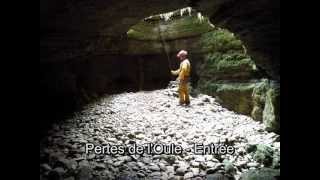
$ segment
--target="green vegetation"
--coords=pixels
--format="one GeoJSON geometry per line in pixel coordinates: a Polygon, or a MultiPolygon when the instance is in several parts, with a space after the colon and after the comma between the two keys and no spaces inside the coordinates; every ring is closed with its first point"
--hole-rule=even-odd
{"type": "Polygon", "coordinates": [[[205,59],[201,69],[202,74],[199,76],[208,77],[212,77],[212,79],[207,79],[210,80],[233,79],[248,79],[253,76],[257,69],[255,64],[251,58],[247,54],[244,46],[241,41],[234,36],[234,34],[224,29],[215,29],[214,31],[203,34],[201,38],[201,44],[204,51],[208,52],[204,59],[205,59]]]}
{"type": "Polygon", "coordinates": [[[195,16],[186,16],[184,18],[179,17],[166,22],[159,20],[155,22],[150,23],[142,20],[137,24],[131,27],[127,34],[130,39],[150,41],[158,41],[162,39],[160,39],[159,30],[161,33],[161,35],[164,40],[171,40],[190,37],[199,35],[213,30],[213,28],[209,22],[209,18],[205,18],[201,21],[195,16]]]}
{"type": "Polygon", "coordinates": [[[203,79],[200,79],[198,88],[202,92],[212,96],[215,96],[217,100],[227,108],[235,111],[242,114],[249,115],[255,120],[263,122],[266,127],[266,130],[276,132],[280,132],[280,89],[279,84],[272,81],[266,79],[258,80],[247,82],[240,82],[218,81],[210,81],[203,79]]]}
{"type": "Polygon", "coordinates": [[[217,53],[215,52],[227,53],[230,51],[236,51],[236,52],[244,54],[243,50],[243,45],[241,41],[234,36],[234,34],[225,29],[216,28],[214,31],[207,33],[203,34],[201,39],[202,43],[202,47],[209,51],[211,52],[209,53],[217,53]]]}
{"type": "Polygon", "coordinates": [[[263,112],[263,122],[266,126],[266,130],[280,133],[280,88],[279,86],[275,84],[271,84],[270,88],[266,93],[266,97],[265,106],[263,112]]]}
{"type": "Polygon", "coordinates": [[[214,76],[221,75],[219,76],[225,75],[229,75],[233,76],[237,73],[242,74],[245,72],[250,73],[248,74],[253,73],[256,69],[255,63],[251,60],[252,59],[244,54],[243,54],[235,52],[225,53],[218,52],[214,53],[210,53],[206,56],[205,61],[203,65],[205,69],[204,73],[211,75],[216,75],[214,76]]]}
{"type": "Polygon", "coordinates": [[[225,29],[215,28],[210,22],[208,18],[191,12],[187,9],[183,11],[179,11],[153,16],[146,19],[133,26],[127,33],[130,40],[129,47],[131,53],[162,53],[163,45],[159,42],[166,39],[169,49],[177,49],[176,44],[180,43],[186,46],[183,38],[197,37],[195,42],[189,41],[193,46],[189,44],[189,48],[195,46],[198,52],[204,53],[203,58],[200,65],[196,67],[199,77],[197,89],[192,92],[199,91],[215,97],[221,104],[227,108],[236,112],[250,116],[255,120],[263,122],[266,126],[267,130],[278,132],[280,128],[279,120],[279,97],[280,93],[269,80],[259,78],[259,72],[255,63],[248,54],[243,42],[232,33],[225,29]],[[189,16],[190,12],[193,15],[189,16]],[[182,16],[180,14],[187,14],[182,16]]]}
{"type": "Polygon", "coordinates": [[[254,89],[256,84],[254,82],[252,83],[233,83],[219,82],[215,83],[215,82],[208,81],[206,82],[199,82],[204,84],[199,87],[201,91],[209,95],[215,96],[219,102],[223,104],[226,108],[230,109],[242,114],[249,115],[250,115],[251,111],[253,107],[252,98],[252,93],[254,89]]]}

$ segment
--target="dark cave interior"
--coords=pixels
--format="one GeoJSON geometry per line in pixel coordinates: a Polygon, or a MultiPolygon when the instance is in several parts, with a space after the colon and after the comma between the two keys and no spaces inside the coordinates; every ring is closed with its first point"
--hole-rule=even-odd
{"type": "MultiPolygon", "coordinates": [[[[73,116],[75,112],[79,112],[88,104],[99,101],[99,97],[127,92],[153,91],[166,88],[170,81],[177,79],[170,74],[170,69],[176,69],[180,66],[175,54],[181,49],[189,49],[192,66],[191,85],[196,90],[200,83],[214,84],[216,92],[210,93],[209,86],[200,86],[199,90],[224,102],[228,108],[238,113],[250,116],[255,120],[262,121],[269,116],[263,114],[269,110],[269,101],[275,108],[275,120],[280,113],[280,95],[271,93],[277,92],[272,88],[280,86],[280,1],[274,0],[219,0],[215,1],[205,0],[152,0],[147,3],[143,0],[128,1],[104,0],[89,1],[79,0],[66,1],[40,0],[40,87],[39,91],[40,99],[40,141],[48,135],[48,131],[54,124],[65,120],[73,116]],[[165,43],[171,51],[164,53],[165,48],[160,40],[144,40],[130,39],[127,34],[130,29],[149,16],[173,11],[186,7],[192,7],[196,12],[200,12],[212,22],[215,26],[227,29],[243,42],[246,49],[258,71],[253,73],[248,69],[247,64],[225,71],[215,72],[217,76],[203,72],[208,53],[199,48],[199,42],[204,32],[174,39],[167,39],[165,43]],[[252,85],[258,84],[261,82],[268,84],[266,89],[261,90],[252,85]],[[234,100],[238,102],[225,102],[234,100]],[[270,96],[271,100],[265,100],[270,96]]],[[[270,130],[280,134],[280,126],[275,130],[270,130]]],[[[140,28],[142,33],[146,29],[140,28]]]]}

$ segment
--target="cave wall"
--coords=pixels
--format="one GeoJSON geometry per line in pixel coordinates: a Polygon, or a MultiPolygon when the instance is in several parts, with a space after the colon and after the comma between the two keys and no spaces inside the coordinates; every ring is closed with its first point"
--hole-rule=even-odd
{"type": "Polygon", "coordinates": [[[97,55],[75,61],[63,62],[49,62],[40,64],[40,87],[39,92],[40,100],[39,104],[40,124],[40,136],[43,136],[46,132],[45,130],[54,122],[68,117],[70,113],[77,111],[87,104],[98,99],[101,95],[125,92],[135,92],[141,90],[152,90],[166,87],[171,78],[168,67],[168,63],[163,55],[97,55]]]}
{"type": "MultiPolygon", "coordinates": [[[[85,101],[100,94],[112,91],[113,87],[119,87],[128,88],[123,84],[134,84],[137,79],[138,73],[129,71],[123,64],[129,64],[133,67],[137,67],[141,61],[145,61],[122,55],[128,48],[126,33],[130,27],[149,15],[167,12],[189,6],[193,7],[210,17],[212,22],[233,32],[245,43],[256,64],[268,74],[269,78],[280,81],[280,1],[274,0],[219,0],[215,1],[201,0],[178,0],[174,1],[164,0],[152,0],[147,3],[143,0],[128,1],[106,0],[89,1],[45,0],[40,2],[40,111],[44,114],[57,114],[77,105],[79,101],[85,101]]],[[[163,67],[167,66],[163,56],[159,57],[154,56],[153,59],[160,59],[163,67]]],[[[200,56],[191,58],[201,61],[200,56]]],[[[143,59],[149,59],[145,55],[143,59]]],[[[148,76],[147,80],[152,78],[148,76]]]]}
{"type": "Polygon", "coordinates": [[[204,13],[208,15],[213,23],[217,25],[228,29],[236,34],[245,44],[248,49],[248,53],[252,56],[255,62],[260,68],[265,70],[269,76],[269,78],[280,81],[280,0],[230,0],[222,2],[216,7],[214,11],[210,10],[210,8],[203,8],[204,13]]]}
{"type": "Polygon", "coordinates": [[[273,79],[280,80],[280,1],[276,0],[219,0],[215,1],[201,0],[178,0],[174,1],[162,0],[154,0],[146,2],[142,0],[128,1],[130,0],[118,1],[114,0],[80,1],[70,1],[62,0],[57,2],[52,0],[40,1],[40,62],[55,61],[61,61],[78,58],[89,54],[95,54],[101,51],[104,53],[119,53],[122,49],[117,46],[121,40],[125,37],[125,34],[130,27],[149,15],[167,12],[189,6],[193,6],[205,15],[210,17],[210,19],[213,23],[226,28],[238,35],[245,44],[258,65],[265,69],[273,79]]]}

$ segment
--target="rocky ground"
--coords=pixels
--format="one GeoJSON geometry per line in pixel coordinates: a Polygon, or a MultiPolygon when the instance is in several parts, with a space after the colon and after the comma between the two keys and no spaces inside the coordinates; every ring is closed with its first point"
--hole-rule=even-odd
{"type": "Polygon", "coordinates": [[[212,97],[201,94],[191,97],[191,105],[187,107],[178,105],[178,101],[175,83],[171,82],[168,88],[154,91],[122,94],[107,96],[85,107],[83,111],[75,113],[73,117],[53,126],[48,136],[40,142],[40,179],[66,179],[70,180],[101,179],[211,179],[250,179],[250,172],[261,172],[271,176],[280,176],[280,136],[276,134],[265,131],[262,123],[255,121],[249,117],[237,114],[222,107],[212,97]],[[147,143],[162,144],[168,145],[172,143],[180,146],[184,149],[192,148],[195,143],[212,144],[220,143],[235,147],[236,152],[232,155],[221,155],[217,154],[196,155],[191,151],[185,151],[181,154],[177,155],[164,154],[158,155],[145,153],[141,155],[117,154],[104,154],[86,153],[85,148],[88,142],[98,146],[119,145],[143,145],[147,143]]]}

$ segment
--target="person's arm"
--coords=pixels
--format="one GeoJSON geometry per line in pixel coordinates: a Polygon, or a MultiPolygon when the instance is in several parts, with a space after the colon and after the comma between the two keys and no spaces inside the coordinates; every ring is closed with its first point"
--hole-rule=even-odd
{"type": "Polygon", "coordinates": [[[176,76],[180,74],[181,68],[181,64],[180,67],[178,70],[173,70],[172,69],[171,74],[176,76]]]}

